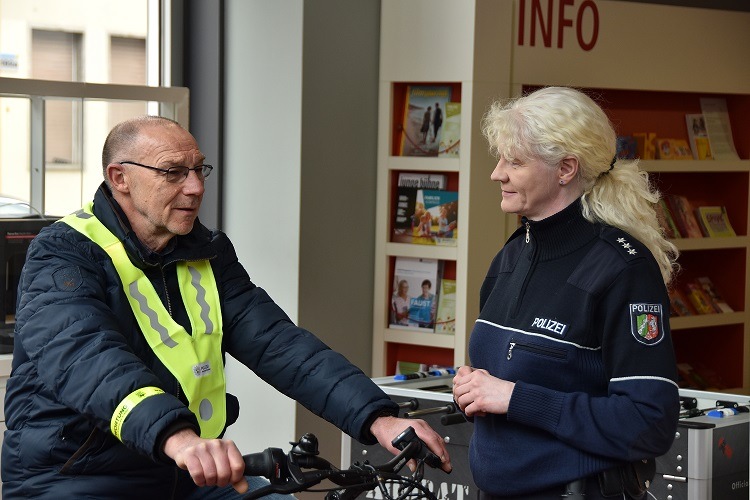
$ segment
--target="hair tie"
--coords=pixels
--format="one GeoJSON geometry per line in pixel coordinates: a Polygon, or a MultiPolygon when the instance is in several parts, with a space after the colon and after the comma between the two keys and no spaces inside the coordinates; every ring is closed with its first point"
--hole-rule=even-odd
{"type": "Polygon", "coordinates": [[[615,163],[617,159],[617,155],[615,155],[612,160],[609,166],[609,169],[600,173],[597,178],[597,179],[602,177],[610,172],[614,167],[615,163]]]}

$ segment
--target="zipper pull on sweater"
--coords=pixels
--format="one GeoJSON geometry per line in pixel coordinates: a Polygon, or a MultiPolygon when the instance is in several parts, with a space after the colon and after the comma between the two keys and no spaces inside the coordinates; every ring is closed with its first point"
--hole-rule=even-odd
{"type": "Polygon", "coordinates": [[[529,243],[530,241],[530,226],[529,222],[526,222],[525,225],[526,228],[525,243],[529,243]]]}

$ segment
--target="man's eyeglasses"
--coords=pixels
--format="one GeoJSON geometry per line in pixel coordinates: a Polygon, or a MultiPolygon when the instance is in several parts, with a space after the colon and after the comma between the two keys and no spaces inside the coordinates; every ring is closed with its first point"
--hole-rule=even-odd
{"type": "Polygon", "coordinates": [[[213,169],[213,166],[209,165],[201,165],[191,168],[184,166],[175,166],[165,169],[149,166],[135,162],[129,161],[117,162],[121,165],[129,164],[164,173],[167,181],[171,183],[179,183],[184,181],[192,170],[193,170],[200,180],[203,180],[208,177],[213,169]]]}

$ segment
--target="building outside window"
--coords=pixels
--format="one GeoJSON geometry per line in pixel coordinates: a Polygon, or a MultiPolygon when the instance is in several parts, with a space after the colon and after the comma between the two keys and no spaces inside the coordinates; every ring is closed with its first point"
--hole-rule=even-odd
{"type": "MultiPolygon", "coordinates": [[[[0,78],[58,82],[81,82],[110,85],[158,85],[159,52],[151,49],[159,46],[160,26],[152,21],[160,18],[161,0],[65,0],[3,0],[0,4],[0,78]]],[[[0,196],[43,207],[46,215],[64,215],[78,208],[92,197],[97,186],[102,181],[101,148],[107,133],[113,125],[129,117],[159,111],[149,99],[120,101],[108,99],[92,99],[75,96],[43,97],[43,104],[34,108],[33,99],[0,94],[0,196]],[[43,175],[34,176],[33,143],[41,137],[43,145],[43,175]],[[43,129],[34,133],[34,113],[43,114],[43,129]],[[41,182],[41,202],[33,199],[41,182]]]]}

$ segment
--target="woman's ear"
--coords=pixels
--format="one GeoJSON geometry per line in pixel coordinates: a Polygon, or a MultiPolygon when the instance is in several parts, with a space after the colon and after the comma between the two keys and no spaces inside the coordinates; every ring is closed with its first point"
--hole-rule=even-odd
{"type": "Polygon", "coordinates": [[[578,172],[579,166],[577,158],[570,156],[563,158],[559,164],[559,179],[561,184],[568,184],[576,178],[578,172]]]}

